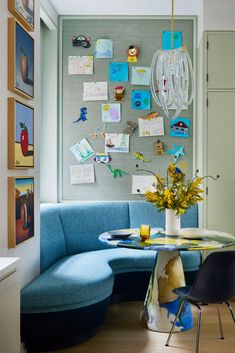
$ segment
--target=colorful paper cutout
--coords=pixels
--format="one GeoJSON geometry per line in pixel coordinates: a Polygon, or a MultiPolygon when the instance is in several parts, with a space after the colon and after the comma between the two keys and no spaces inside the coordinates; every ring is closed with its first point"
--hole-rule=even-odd
{"type": "Polygon", "coordinates": [[[84,48],[89,48],[91,45],[91,38],[89,37],[87,37],[83,35],[78,35],[80,36],[73,36],[72,41],[72,45],[75,46],[79,47],[80,46],[84,48]]]}
{"type": "Polygon", "coordinates": [[[189,136],[190,119],[188,118],[183,118],[179,117],[175,119],[172,119],[170,122],[170,136],[175,137],[179,137],[188,138],[189,136]]]}
{"type": "Polygon", "coordinates": [[[83,165],[70,165],[70,176],[71,184],[80,184],[91,183],[95,183],[94,166],[93,164],[85,164],[83,165]]]}
{"type": "Polygon", "coordinates": [[[95,58],[113,58],[113,41],[109,39],[97,39],[95,45],[95,58]]]}
{"type": "Polygon", "coordinates": [[[150,91],[134,90],[132,92],[132,109],[141,110],[149,110],[151,107],[151,93],[150,91]]]}
{"type": "Polygon", "coordinates": [[[134,131],[138,126],[138,124],[136,122],[132,121],[127,121],[127,126],[124,130],[123,133],[125,134],[129,134],[131,136],[134,131]]]}
{"type": "Polygon", "coordinates": [[[129,135],[127,134],[105,133],[105,152],[117,152],[128,153],[129,151],[129,135]]]}
{"type": "Polygon", "coordinates": [[[79,162],[80,163],[82,163],[88,159],[92,156],[93,156],[95,152],[85,137],[84,139],[74,145],[70,148],[71,151],[79,162]]]}
{"type": "Polygon", "coordinates": [[[114,100],[119,101],[124,101],[124,96],[125,88],[122,86],[118,86],[116,87],[115,88],[115,95],[114,100]]]}
{"type": "Polygon", "coordinates": [[[134,152],[133,154],[136,158],[138,160],[145,162],[151,162],[151,160],[146,159],[143,154],[138,152],[134,152]]]}
{"type": "Polygon", "coordinates": [[[162,34],[162,46],[163,50],[177,49],[178,48],[182,47],[182,32],[174,32],[174,48],[172,48],[172,32],[166,31],[165,30],[162,34]]]}
{"type": "Polygon", "coordinates": [[[133,45],[129,46],[129,47],[127,51],[128,56],[127,59],[128,62],[135,62],[135,63],[137,62],[138,52],[138,48],[133,45]]]}
{"type": "Polygon", "coordinates": [[[174,162],[178,162],[176,161],[178,160],[180,156],[184,156],[184,147],[183,145],[179,145],[173,144],[173,148],[172,150],[168,150],[167,153],[170,154],[174,154],[174,162]]]}
{"type": "Polygon", "coordinates": [[[83,82],[83,100],[86,101],[109,100],[108,99],[108,95],[107,82],[83,82]]]}
{"type": "Polygon", "coordinates": [[[105,164],[110,162],[112,158],[111,157],[109,154],[110,153],[96,153],[94,159],[94,161],[98,164],[102,163],[105,164]]]}
{"type": "Polygon", "coordinates": [[[134,66],[133,65],[132,70],[131,84],[136,85],[150,85],[151,73],[151,68],[149,67],[142,67],[134,66]]]}
{"type": "Polygon", "coordinates": [[[71,75],[84,75],[93,74],[93,56],[69,56],[68,61],[68,74],[71,75]]]}
{"type": "Polygon", "coordinates": [[[111,62],[109,66],[109,80],[113,82],[121,81],[125,82],[128,81],[128,63],[124,62],[111,62]]]}
{"type": "Polygon", "coordinates": [[[118,168],[113,169],[109,163],[107,166],[114,178],[118,177],[122,177],[123,175],[127,175],[128,173],[118,168]]]}
{"type": "Polygon", "coordinates": [[[163,117],[157,117],[149,119],[144,118],[140,118],[138,119],[139,123],[139,135],[140,137],[159,136],[164,135],[164,126],[163,117]]]}
{"type": "Polygon", "coordinates": [[[80,114],[79,118],[76,118],[78,119],[72,122],[74,123],[78,123],[79,121],[83,121],[83,122],[87,120],[87,108],[85,107],[81,107],[80,110],[80,114]]]}
{"type": "Polygon", "coordinates": [[[105,137],[106,123],[104,123],[102,128],[100,128],[96,129],[92,134],[89,135],[94,139],[95,139],[99,136],[103,137],[103,138],[105,137]]]}
{"type": "Polygon", "coordinates": [[[154,147],[154,154],[158,156],[163,156],[164,154],[164,146],[163,142],[159,139],[155,142],[154,147]]]}
{"type": "Polygon", "coordinates": [[[120,104],[116,103],[112,104],[102,104],[102,121],[105,122],[119,122],[121,119],[121,115],[120,104]]]}

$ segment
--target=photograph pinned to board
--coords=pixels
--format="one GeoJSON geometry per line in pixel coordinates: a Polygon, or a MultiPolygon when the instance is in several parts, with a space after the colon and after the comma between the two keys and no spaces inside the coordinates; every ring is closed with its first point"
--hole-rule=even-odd
{"type": "Polygon", "coordinates": [[[174,44],[173,49],[172,46],[172,32],[170,31],[163,31],[162,36],[162,49],[165,50],[176,49],[182,47],[182,32],[174,32],[174,44]]]}
{"type": "Polygon", "coordinates": [[[109,58],[113,58],[113,41],[109,39],[97,39],[95,45],[95,58],[100,59],[105,58],[103,59],[109,58]]]}
{"type": "Polygon", "coordinates": [[[150,175],[132,175],[132,194],[144,194],[148,191],[154,192],[155,191],[155,187],[153,186],[156,182],[156,178],[154,176],[150,175]]]}
{"type": "Polygon", "coordinates": [[[105,152],[115,152],[128,153],[129,151],[129,135],[127,134],[108,133],[107,133],[105,135],[105,152]]]}
{"type": "Polygon", "coordinates": [[[93,149],[85,137],[82,140],[74,145],[70,148],[71,151],[79,162],[80,163],[82,163],[88,159],[95,154],[94,150],[93,149]]]}
{"type": "Polygon", "coordinates": [[[29,31],[33,31],[34,29],[34,0],[8,0],[8,9],[24,27],[29,31]]]}
{"type": "Polygon", "coordinates": [[[139,129],[139,136],[142,137],[156,136],[160,136],[164,135],[164,122],[163,117],[158,116],[150,119],[144,118],[140,118],[138,119],[139,129]]]}
{"type": "Polygon", "coordinates": [[[108,86],[106,81],[101,81],[103,82],[83,82],[83,100],[86,101],[91,101],[108,100],[108,86]]]}
{"type": "Polygon", "coordinates": [[[119,82],[117,81],[127,82],[128,80],[128,63],[124,62],[111,62],[109,66],[109,80],[112,82],[119,82]]]}
{"type": "Polygon", "coordinates": [[[151,92],[146,90],[133,90],[132,93],[132,109],[139,110],[149,110],[151,107],[151,92]]]}
{"type": "Polygon", "coordinates": [[[189,136],[190,120],[189,118],[185,118],[179,117],[175,119],[172,119],[170,122],[170,136],[175,137],[179,137],[188,138],[189,136]]]}
{"type": "Polygon", "coordinates": [[[71,184],[78,184],[95,183],[94,165],[92,164],[84,164],[80,165],[70,165],[70,178],[71,184]]]}
{"type": "Polygon", "coordinates": [[[68,59],[68,74],[71,75],[92,75],[93,73],[93,56],[69,56],[68,59]]]}
{"type": "Polygon", "coordinates": [[[102,121],[105,122],[120,122],[121,118],[121,110],[120,105],[119,103],[115,103],[113,104],[102,104],[102,121]]]}
{"type": "Polygon", "coordinates": [[[151,68],[149,67],[144,67],[134,66],[133,65],[132,70],[131,84],[136,85],[150,85],[151,73],[151,68]]]}

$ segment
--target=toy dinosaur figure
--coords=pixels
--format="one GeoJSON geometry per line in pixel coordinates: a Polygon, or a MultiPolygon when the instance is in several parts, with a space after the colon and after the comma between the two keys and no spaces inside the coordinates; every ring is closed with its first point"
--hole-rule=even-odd
{"type": "Polygon", "coordinates": [[[87,120],[87,108],[85,107],[81,107],[80,110],[80,116],[74,121],[72,122],[74,123],[78,123],[79,121],[83,121],[83,122],[87,120]]]}
{"type": "Polygon", "coordinates": [[[133,155],[137,158],[135,159],[140,160],[144,162],[150,162],[151,160],[146,159],[143,154],[138,152],[134,152],[133,155]]]}
{"type": "Polygon", "coordinates": [[[122,170],[117,168],[113,169],[112,168],[110,164],[107,165],[107,166],[109,169],[114,178],[118,177],[122,177],[122,175],[128,174],[128,173],[122,170]]]}

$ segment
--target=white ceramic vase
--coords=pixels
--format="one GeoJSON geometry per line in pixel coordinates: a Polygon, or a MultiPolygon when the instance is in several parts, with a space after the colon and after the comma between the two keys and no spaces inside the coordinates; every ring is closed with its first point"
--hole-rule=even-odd
{"type": "Polygon", "coordinates": [[[173,209],[165,209],[165,234],[170,237],[177,237],[180,233],[180,215],[176,215],[177,211],[173,209]]]}

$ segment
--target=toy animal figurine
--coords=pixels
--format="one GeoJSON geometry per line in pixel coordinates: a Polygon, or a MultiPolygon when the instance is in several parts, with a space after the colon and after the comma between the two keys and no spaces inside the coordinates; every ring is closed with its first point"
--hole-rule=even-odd
{"type": "Polygon", "coordinates": [[[117,168],[113,169],[112,168],[110,164],[107,165],[107,166],[109,169],[114,178],[118,177],[122,177],[122,175],[128,174],[128,173],[122,170],[117,168]]]}
{"type": "Polygon", "coordinates": [[[77,36],[73,36],[72,41],[72,45],[75,46],[79,47],[80,46],[84,48],[89,48],[91,45],[91,38],[89,37],[85,37],[84,35],[81,35],[77,36]]]}
{"type": "Polygon", "coordinates": [[[74,123],[78,123],[79,121],[83,121],[83,122],[87,120],[87,108],[85,107],[81,107],[80,110],[80,115],[78,119],[72,122],[74,123]]]}
{"type": "Polygon", "coordinates": [[[146,159],[143,154],[138,152],[134,152],[133,155],[137,158],[135,159],[140,160],[144,162],[151,162],[151,160],[146,159]]]}
{"type": "Polygon", "coordinates": [[[131,136],[134,131],[138,126],[139,125],[135,122],[131,121],[127,121],[127,126],[124,130],[123,133],[126,134],[127,134],[131,136]]]}
{"type": "Polygon", "coordinates": [[[154,154],[160,156],[164,155],[164,145],[163,143],[159,138],[156,143],[154,145],[154,154]]]}
{"type": "Polygon", "coordinates": [[[118,86],[116,87],[115,88],[115,95],[114,100],[117,101],[124,101],[124,94],[125,88],[122,86],[118,86]]]}
{"type": "Polygon", "coordinates": [[[128,56],[127,58],[127,62],[132,62],[136,63],[137,61],[138,52],[138,48],[137,48],[133,45],[131,45],[127,51],[128,56]]]}

